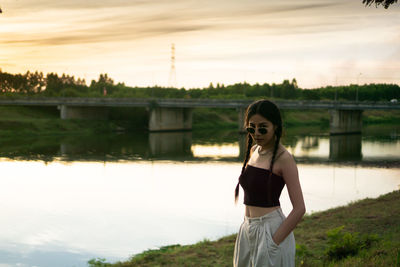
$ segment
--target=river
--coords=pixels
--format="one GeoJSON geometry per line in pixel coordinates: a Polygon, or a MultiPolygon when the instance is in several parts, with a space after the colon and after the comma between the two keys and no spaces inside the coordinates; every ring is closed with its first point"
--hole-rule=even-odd
{"type": "MultiPolygon", "coordinates": [[[[245,146],[244,136],[232,131],[214,131],[198,132],[187,132],[118,134],[93,136],[57,136],[3,139],[0,143],[0,213],[0,266],[87,266],[88,259],[100,257],[110,262],[126,260],[133,254],[171,244],[190,244],[206,239],[214,240],[236,232],[243,218],[242,190],[237,206],[234,205],[234,190],[241,168],[245,146]]],[[[299,174],[308,213],[324,210],[368,197],[376,197],[400,188],[400,126],[379,126],[363,127],[363,135],[329,136],[326,129],[312,128],[288,129],[282,141],[295,157],[298,164],[299,174]]],[[[285,188],[280,199],[284,214],[290,213],[291,205],[285,188]]]]}

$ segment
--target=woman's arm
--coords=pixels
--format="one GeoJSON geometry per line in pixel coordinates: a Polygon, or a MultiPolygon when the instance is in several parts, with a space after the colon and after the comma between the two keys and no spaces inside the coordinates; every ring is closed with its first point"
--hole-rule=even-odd
{"type": "Polygon", "coordinates": [[[279,245],[290,233],[300,221],[306,211],[302,192],[299,180],[297,167],[295,161],[290,153],[284,153],[279,159],[279,166],[281,170],[282,175],[285,181],[289,195],[293,208],[289,215],[287,217],[282,223],[277,230],[273,235],[273,241],[279,245]]]}

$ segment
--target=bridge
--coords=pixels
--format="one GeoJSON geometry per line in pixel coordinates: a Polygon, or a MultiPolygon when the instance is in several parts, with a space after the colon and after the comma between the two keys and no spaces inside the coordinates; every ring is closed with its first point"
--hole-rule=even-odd
{"type": "MultiPolygon", "coordinates": [[[[239,131],[243,131],[244,123],[245,109],[254,100],[220,99],[166,99],[144,98],[67,98],[60,97],[54,98],[35,98],[30,98],[0,99],[0,105],[44,106],[56,106],[60,111],[60,115],[62,119],[107,119],[108,114],[107,107],[143,107],[147,109],[149,113],[149,118],[148,129],[153,132],[162,131],[169,131],[190,130],[192,127],[192,112],[193,108],[207,107],[210,108],[235,108],[238,112],[238,125],[239,131]]],[[[280,109],[294,109],[298,110],[311,109],[329,109],[331,114],[330,123],[330,134],[360,133],[362,125],[362,114],[363,110],[391,110],[400,109],[400,103],[382,102],[349,102],[331,101],[275,100],[274,101],[280,109]]]]}

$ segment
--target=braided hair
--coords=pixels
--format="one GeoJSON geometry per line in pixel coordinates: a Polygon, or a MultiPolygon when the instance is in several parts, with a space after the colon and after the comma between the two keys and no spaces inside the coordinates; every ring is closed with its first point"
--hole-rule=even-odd
{"type": "MultiPolygon", "coordinates": [[[[275,127],[275,140],[273,152],[270,165],[270,175],[271,175],[277,152],[279,147],[280,141],[282,134],[282,120],[280,112],[277,106],[272,102],[268,100],[258,100],[249,105],[246,111],[245,120],[245,128],[248,124],[250,119],[253,115],[258,114],[270,121],[275,127]]],[[[247,148],[245,157],[242,168],[240,177],[243,173],[245,169],[246,165],[248,161],[253,141],[253,139],[249,133],[247,133],[247,148]]],[[[239,181],[235,189],[235,203],[237,203],[239,192],[239,181]]]]}
{"type": "MultiPolygon", "coordinates": [[[[252,145],[253,140],[249,133],[248,135],[247,133],[247,149],[244,162],[242,167],[241,174],[242,175],[245,169],[247,163],[249,159],[250,152],[252,145]]],[[[235,203],[237,203],[239,192],[239,181],[235,189],[235,203]]]]}

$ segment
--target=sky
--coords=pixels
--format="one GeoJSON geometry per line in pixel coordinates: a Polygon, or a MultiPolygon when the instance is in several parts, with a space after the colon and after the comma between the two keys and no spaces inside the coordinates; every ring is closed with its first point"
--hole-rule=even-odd
{"type": "Polygon", "coordinates": [[[331,85],[382,83],[400,83],[400,4],[395,4],[386,9],[374,6],[366,7],[361,0],[288,0],[277,1],[265,0],[109,0],[71,0],[67,1],[51,0],[0,0],[0,6],[3,12],[0,16],[0,67],[3,72],[20,73],[31,71],[64,73],[86,79],[88,84],[102,73],[106,73],[117,82],[124,83],[129,86],[172,86],[189,88],[206,87],[211,83],[228,85],[240,82],[257,83],[280,83],[285,79],[296,79],[300,88],[314,88],[331,85]],[[171,57],[172,43],[175,47],[175,75],[173,75],[171,57]]]}

